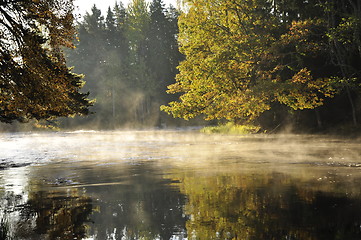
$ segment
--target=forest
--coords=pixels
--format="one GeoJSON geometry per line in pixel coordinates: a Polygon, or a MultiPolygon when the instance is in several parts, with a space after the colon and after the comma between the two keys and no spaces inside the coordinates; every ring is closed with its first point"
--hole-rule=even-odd
{"type": "Polygon", "coordinates": [[[75,49],[66,52],[69,67],[73,66],[76,73],[84,74],[85,85],[84,90],[90,92],[90,97],[95,99],[96,103],[92,109],[94,113],[85,118],[67,119],[62,120],[62,125],[66,127],[87,126],[93,128],[112,129],[122,127],[146,127],[163,126],[173,119],[160,111],[159,106],[177,98],[166,94],[167,86],[173,83],[179,62],[184,58],[179,52],[177,41],[178,28],[177,23],[179,11],[171,6],[165,7],[161,0],[155,0],[149,3],[144,0],[134,0],[126,7],[120,2],[109,8],[105,15],[94,5],[90,11],[83,16],[77,26],[78,33],[76,37],[75,49]]]}
{"type": "Polygon", "coordinates": [[[320,130],[347,126],[354,128],[359,124],[360,118],[361,36],[361,2],[356,0],[335,0],[329,1],[307,0],[276,1],[262,0],[241,1],[231,0],[220,1],[214,0],[199,0],[195,1],[187,1],[188,10],[179,17],[179,39],[180,50],[185,56],[185,61],[180,63],[176,83],[169,86],[168,92],[181,94],[179,100],[161,108],[176,117],[191,118],[202,114],[207,120],[222,119],[239,124],[249,123],[258,124],[268,130],[292,125],[294,129],[320,130]]]}
{"type": "MultiPolygon", "coordinates": [[[[222,123],[249,124],[259,126],[266,131],[290,127],[294,129],[315,131],[348,127],[354,129],[359,127],[361,116],[360,83],[361,77],[361,4],[358,0],[271,0],[250,0],[246,1],[232,0],[183,0],[178,8],[165,6],[162,0],[133,0],[127,7],[118,1],[104,13],[94,5],[91,11],[73,21],[75,35],[70,30],[66,40],[73,36],[73,43],[63,52],[67,65],[71,70],[78,96],[72,106],[83,106],[83,108],[59,113],[49,110],[43,114],[23,114],[26,110],[6,105],[6,96],[12,96],[2,90],[1,110],[2,122],[25,121],[30,119],[43,120],[65,128],[92,128],[111,129],[125,127],[161,127],[187,125],[202,125],[222,123]],[[79,81],[80,76],[85,81],[84,87],[79,81]]],[[[32,94],[31,106],[42,93],[32,94]]],[[[37,21],[41,23],[43,15],[39,15],[37,21]]],[[[38,102],[46,102],[50,99],[43,99],[38,102]]],[[[45,33],[43,40],[49,38],[45,33]]],[[[22,99],[19,104],[27,103],[22,99]]],[[[16,85],[21,87],[23,82],[16,85]]]]}

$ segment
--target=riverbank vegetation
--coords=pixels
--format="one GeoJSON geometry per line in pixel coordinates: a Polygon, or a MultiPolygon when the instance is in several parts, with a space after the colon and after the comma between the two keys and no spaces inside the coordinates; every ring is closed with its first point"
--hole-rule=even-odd
{"type": "Polygon", "coordinates": [[[212,133],[231,134],[250,134],[259,133],[260,129],[260,127],[259,126],[249,125],[237,125],[231,122],[229,122],[225,124],[221,124],[217,126],[208,126],[201,129],[201,132],[210,134],[212,133]]]}
{"type": "Polygon", "coordinates": [[[273,129],[280,125],[284,126],[292,124],[298,128],[304,127],[317,129],[328,128],[350,122],[356,127],[359,123],[360,114],[361,42],[361,3],[355,0],[343,1],[278,1],[258,0],[244,1],[186,0],[187,9],[179,19],[180,32],[179,37],[180,51],[187,57],[180,64],[176,82],[168,87],[168,93],[181,94],[179,100],[171,102],[161,108],[175,117],[189,119],[202,114],[207,120],[224,119],[238,123],[259,123],[263,128],[273,129]]]}
{"type": "MultiPolygon", "coordinates": [[[[318,131],[327,129],[359,129],[361,118],[361,3],[356,0],[319,1],[315,0],[302,1],[296,0],[285,1],[255,0],[246,1],[230,0],[184,0],[178,9],[163,4],[162,0],[132,0],[127,7],[118,1],[104,14],[95,6],[75,23],[70,13],[73,9],[70,1],[65,7],[63,16],[33,14],[29,21],[35,30],[27,37],[17,38],[19,43],[27,43],[11,50],[21,54],[24,64],[13,58],[13,68],[8,68],[6,46],[1,47],[3,73],[1,77],[0,115],[3,122],[49,119],[77,114],[87,114],[92,103],[80,90],[90,92],[89,99],[96,99],[96,104],[90,110],[95,113],[86,117],[64,118],[58,122],[62,128],[92,128],[111,129],[123,127],[159,127],[214,124],[232,122],[232,129],[239,125],[256,125],[267,131],[290,129],[318,131]],[[65,67],[65,58],[68,67],[73,66],[73,72],[84,74],[85,87],[82,87],[81,76],[72,73],[65,67]],[[44,52],[35,58],[29,50],[31,46],[44,52]],[[64,45],[75,49],[65,51],[66,59],[61,53],[64,45]],[[45,24],[46,28],[37,27],[37,22],[45,24]],[[77,34],[71,43],[75,28],[77,34]],[[190,123],[183,120],[198,119],[190,123]],[[59,23],[59,29],[53,27],[59,23]]],[[[60,7],[51,0],[48,5],[40,1],[34,11],[43,11],[40,6],[51,8],[60,7]]],[[[22,13],[32,10],[24,5],[22,13]]],[[[8,34],[30,29],[20,29],[8,34]]],[[[208,131],[219,131],[209,127],[208,131]]]]}
{"type": "Polygon", "coordinates": [[[126,8],[119,2],[103,16],[95,6],[78,25],[79,33],[75,51],[69,52],[69,62],[79,73],[86,73],[87,88],[98,101],[94,109],[96,114],[87,119],[65,120],[65,127],[75,124],[98,124],[104,128],[178,125],[184,122],[167,118],[165,114],[159,111],[159,107],[174,117],[187,120],[201,117],[214,123],[228,121],[234,123],[233,129],[238,125],[256,125],[267,131],[290,129],[317,131],[327,129],[335,129],[345,125],[357,128],[361,114],[360,102],[361,48],[359,16],[361,4],[357,1],[327,1],[321,4],[317,1],[278,1],[258,0],[244,2],[229,0],[220,2],[211,0],[193,1],[183,1],[182,10],[164,6],[161,0],[155,0],[149,4],[142,0],[134,0],[126,8]],[[169,96],[165,93],[168,85],[169,96]]]}

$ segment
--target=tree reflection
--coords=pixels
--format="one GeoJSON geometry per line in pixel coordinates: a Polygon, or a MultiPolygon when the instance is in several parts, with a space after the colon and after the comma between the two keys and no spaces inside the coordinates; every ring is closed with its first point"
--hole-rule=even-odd
{"type": "Polygon", "coordinates": [[[92,206],[91,199],[75,189],[71,191],[62,192],[48,191],[30,191],[28,196],[26,193],[16,195],[10,191],[4,192],[1,198],[3,204],[1,208],[1,220],[0,239],[77,239],[83,239],[86,235],[86,225],[89,216],[92,211],[92,206]]]}
{"type": "Polygon", "coordinates": [[[190,217],[186,225],[188,233],[188,239],[307,239],[361,239],[361,203],[360,198],[350,198],[344,193],[323,192],[300,184],[297,179],[291,179],[282,174],[260,175],[253,174],[251,175],[201,176],[186,175],[181,178],[181,189],[188,197],[188,202],[185,207],[185,211],[190,217]]]}
{"type": "Polygon", "coordinates": [[[63,192],[47,191],[32,192],[29,196],[28,206],[26,209],[24,216],[28,217],[36,216],[36,225],[35,230],[36,234],[42,235],[46,234],[49,239],[81,239],[86,237],[87,229],[87,223],[89,223],[89,216],[92,211],[92,200],[87,196],[78,191],[78,189],[73,189],[66,191],[65,197],[63,192]]]}
{"type": "Polygon", "coordinates": [[[173,235],[181,238],[186,235],[185,224],[186,218],[182,211],[185,203],[185,197],[180,192],[179,188],[174,186],[172,180],[165,178],[161,171],[150,164],[124,165],[115,166],[109,165],[86,168],[78,167],[70,169],[54,166],[49,170],[49,166],[37,167],[32,179],[28,180],[28,190],[19,195],[13,194],[9,191],[3,194],[2,201],[6,198],[7,205],[2,206],[0,214],[0,221],[3,213],[13,220],[1,224],[0,234],[16,239],[82,239],[86,238],[97,239],[170,239],[173,235]],[[75,178],[71,171],[77,172],[75,178]]]}
{"type": "Polygon", "coordinates": [[[124,164],[97,164],[93,166],[74,166],[67,168],[56,165],[38,166],[28,182],[27,191],[20,194],[0,189],[0,235],[14,239],[179,239],[265,239],[269,240],[288,239],[316,240],[331,239],[361,239],[361,198],[359,186],[360,179],[355,177],[346,181],[339,175],[328,175],[329,182],[315,181],[311,178],[299,178],[293,175],[255,171],[248,172],[236,171],[223,171],[215,172],[202,170],[202,174],[194,170],[174,169],[169,171],[152,162],[141,163],[136,162],[124,164]]]}
{"type": "Polygon", "coordinates": [[[185,235],[185,224],[186,220],[182,210],[185,203],[185,199],[184,195],[180,193],[179,188],[172,186],[172,181],[163,177],[158,170],[150,165],[139,164],[122,170],[116,169],[102,169],[101,173],[116,176],[121,175],[121,184],[98,187],[88,187],[87,193],[98,199],[98,211],[94,213],[92,219],[94,223],[92,230],[92,235],[99,239],[107,239],[111,237],[115,239],[169,239],[174,235],[180,236],[185,235]]]}

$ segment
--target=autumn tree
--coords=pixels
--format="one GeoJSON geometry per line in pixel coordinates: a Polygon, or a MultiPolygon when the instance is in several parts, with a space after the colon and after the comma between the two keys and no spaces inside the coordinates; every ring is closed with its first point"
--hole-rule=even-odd
{"type": "Polygon", "coordinates": [[[10,123],[15,120],[23,122],[32,119],[40,120],[76,114],[84,115],[89,113],[88,107],[93,104],[87,99],[87,95],[79,92],[83,84],[81,76],[72,73],[67,66],[63,53],[63,47],[73,48],[72,42],[74,34],[73,1],[46,0],[24,1],[0,1],[0,70],[0,121],[10,123]]]}
{"type": "MultiPolygon", "coordinates": [[[[341,97],[332,102],[329,100],[337,96],[347,95],[352,109],[353,120],[356,124],[356,111],[355,100],[357,100],[360,78],[360,43],[360,13],[360,1],[326,1],[322,3],[313,0],[305,1],[294,0],[288,1],[279,0],[275,1],[263,0],[241,1],[236,0],[218,1],[186,1],[187,10],[179,19],[180,32],[179,36],[180,50],[187,58],[179,66],[180,73],[177,77],[177,82],[169,86],[169,93],[181,93],[179,100],[161,108],[176,117],[188,119],[202,114],[206,119],[225,119],[237,122],[256,121],[263,113],[275,111],[275,106],[285,106],[288,110],[300,112],[309,109],[318,109],[322,106],[331,109],[330,104],[348,106],[341,97]]],[[[321,127],[321,118],[318,114],[317,121],[321,127]]]]}
{"type": "Polygon", "coordinates": [[[265,91],[259,91],[256,75],[258,62],[262,56],[266,54],[267,48],[274,40],[271,30],[276,23],[271,14],[270,5],[265,1],[249,1],[245,2],[231,1],[202,1],[189,1],[189,11],[183,14],[179,20],[180,33],[179,38],[181,52],[186,56],[186,60],[181,63],[179,67],[180,73],[175,84],[169,86],[169,93],[183,93],[179,101],[172,102],[168,105],[161,108],[177,117],[192,118],[203,113],[207,120],[223,118],[236,121],[252,120],[270,108],[270,100],[265,91]]]}

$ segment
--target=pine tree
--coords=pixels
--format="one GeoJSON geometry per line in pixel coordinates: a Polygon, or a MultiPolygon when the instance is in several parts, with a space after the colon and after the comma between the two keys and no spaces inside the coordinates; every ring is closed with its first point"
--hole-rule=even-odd
{"type": "Polygon", "coordinates": [[[130,123],[134,126],[146,125],[151,126],[159,123],[160,105],[165,103],[169,97],[165,91],[168,84],[174,81],[177,66],[180,56],[176,39],[178,29],[176,24],[178,16],[174,8],[168,12],[160,1],[154,1],[160,3],[156,6],[149,5],[143,0],[134,0],[126,10],[121,3],[116,3],[113,10],[109,7],[105,19],[101,14],[99,9],[93,7],[91,12],[86,14],[83,21],[79,25],[79,33],[75,51],[68,55],[77,72],[85,73],[85,79],[88,83],[87,86],[97,102],[94,108],[95,114],[87,119],[90,121],[100,123],[103,128],[112,128],[130,123]]]}

